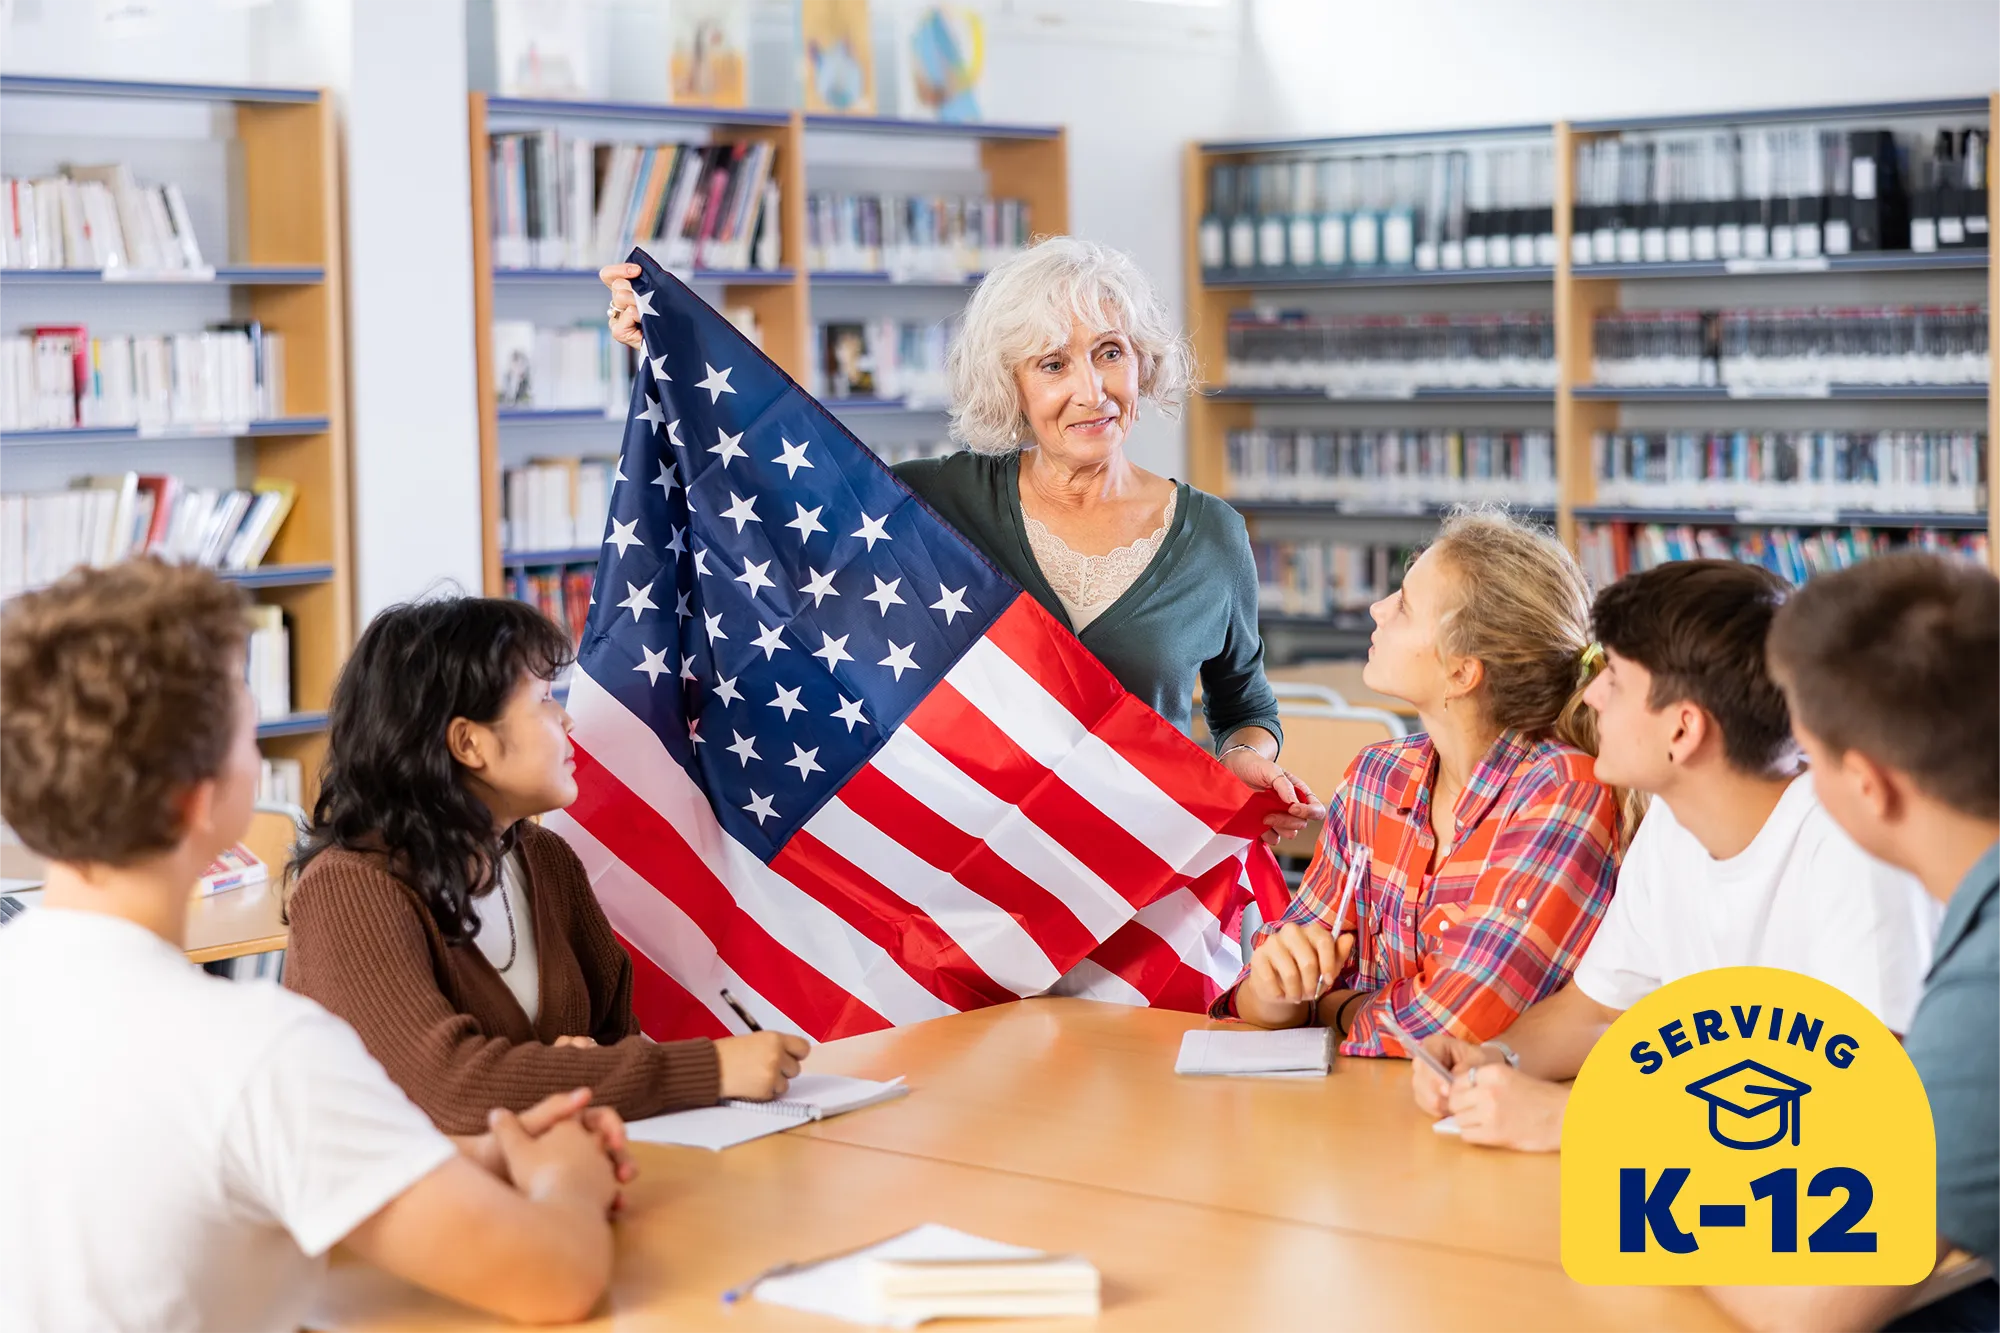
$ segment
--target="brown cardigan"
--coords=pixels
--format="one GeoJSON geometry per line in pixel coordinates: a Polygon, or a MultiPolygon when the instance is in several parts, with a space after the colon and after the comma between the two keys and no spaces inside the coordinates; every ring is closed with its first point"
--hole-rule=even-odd
{"type": "MultiPolygon", "coordinates": [[[[330,849],[317,856],[300,876],[288,903],[291,935],[284,982],[347,1021],[396,1083],[447,1133],[480,1134],[492,1107],[521,1110],[552,1094],[585,1085],[628,1120],[716,1102],[720,1093],[715,1043],[706,1039],[655,1044],[641,1034],[631,1008],[633,966],[603,914],[576,854],[558,834],[525,822],[518,840],[534,915],[540,990],[539,1019],[531,1025],[518,1001],[476,944],[448,945],[417,893],[389,871],[385,854],[330,849]],[[589,1035],[597,1048],[558,1048],[547,1044],[564,1035],[589,1035]]],[[[498,910],[490,896],[480,906],[498,910]]]]}

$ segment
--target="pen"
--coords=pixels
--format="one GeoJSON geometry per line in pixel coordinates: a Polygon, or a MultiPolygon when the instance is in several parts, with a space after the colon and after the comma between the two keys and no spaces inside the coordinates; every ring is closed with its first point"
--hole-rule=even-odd
{"type": "Polygon", "coordinates": [[[1386,1010],[1378,1017],[1378,1023],[1408,1051],[1412,1059],[1419,1061],[1449,1085],[1454,1081],[1452,1073],[1433,1055],[1422,1048],[1418,1041],[1399,1026],[1386,1010]]]}
{"type": "MultiPolygon", "coordinates": [[[[1345,879],[1341,896],[1330,920],[1329,928],[1336,938],[1341,932],[1341,924],[1356,893],[1360,882],[1367,874],[1367,860],[1358,857],[1351,865],[1345,879]]],[[[1320,974],[1313,1001],[1317,1001],[1324,996],[1333,978],[1320,974]]],[[[1359,943],[1358,922],[1357,924],[1357,949],[1359,943]]]]}
{"type": "Polygon", "coordinates": [[[720,991],[720,997],[724,1002],[746,1025],[749,1031],[754,1033],[763,1031],[762,1027],[750,1014],[730,993],[727,989],[723,987],[720,991]]]}

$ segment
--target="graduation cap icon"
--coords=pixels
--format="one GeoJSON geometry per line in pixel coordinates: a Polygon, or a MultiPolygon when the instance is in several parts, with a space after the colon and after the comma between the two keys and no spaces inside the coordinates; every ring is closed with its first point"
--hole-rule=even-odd
{"type": "Polygon", "coordinates": [[[1717,1142],[1736,1149],[1753,1150],[1775,1145],[1789,1136],[1792,1146],[1799,1146],[1803,1096],[1811,1091],[1810,1085],[1748,1058],[1686,1086],[1687,1092],[1709,1103],[1709,1132],[1717,1142]],[[1775,1128],[1770,1117],[1775,1112],[1775,1128]]]}

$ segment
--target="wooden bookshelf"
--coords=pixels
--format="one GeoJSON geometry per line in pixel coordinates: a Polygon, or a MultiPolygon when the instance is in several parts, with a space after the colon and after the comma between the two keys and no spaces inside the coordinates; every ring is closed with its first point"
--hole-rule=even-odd
{"type": "MultiPolygon", "coordinates": [[[[335,110],[326,90],[129,82],[0,76],[0,96],[193,103],[212,107],[218,131],[229,137],[240,194],[227,208],[233,235],[200,237],[216,268],[209,286],[229,289],[232,309],[285,336],[286,401],[280,418],[236,430],[176,429],[169,438],[239,440],[240,468],[251,475],[286,480],[297,486],[296,502],[260,568],[226,575],[259,601],[284,607],[291,637],[293,714],[259,724],[260,747],[267,756],[297,758],[306,770],[306,804],[312,802],[334,681],[354,634],[341,215],[335,110]]],[[[86,324],[135,283],[104,281],[96,271],[59,270],[0,273],[0,291],[56,287],[69,293],[77,320],[86,324]]],[[[73,441],[130,448],[130,469],[153,470],[148,455],[161,438],[126,429],[10,433],[0,441],[7,449],[73,441]]]]}
{"type": "MultiPolygon", "coordinates": [[[[1226,491],[1226,444],[1229,431],[1255,426],[1260,405],[1329,405],[1318,391],[1233,391],[1220,384],[1230,312],[1256,304],[1271,304],[1282,291],[1422,288],[1422,303],[1409,311],[1449,309],[1451,291],[1503,284],[1518,292],[1521,308],[1549,301],[1554,311],[1557,368],[1553,405],[1558,494],[1553,518],[1562,539],[1575,550],[1579,520],[1730,524],[1729,512],[1596,509],[1590,452],[1593,433],[1618,428],[1626,403],[1730,403],[1722,389],[1615,389],[1592,384],[1592,328],[1597,313],[1620,308],[1627,285],[1655,279],[1714,280],[1718,285],[1699,304],[1727,305],[1727,284],[1737,278],[1723,262],[1573,265],[1570,244],[1576,146],[1589,138],[1621,132],[1795,121],[1987,116],[1989,126],[2000,124],[2000,93],[1986,98],[1819,108],[1796,108],[1612,122],[1567,123],[1416,134],[1188,144],[1184,159],[1184,236],[1188,326],[1203,390],[1188,407],[1189,473],[1193,483],[1219,495],[1226,491]],[[1444,272],[1385,269],[1355,274],[1208,275],[1202,268],[1198,241],[1210,166],[1323,147],[1337,150],[1375,145],[1424,149],[1425,142],[1471,141],[1498,134],[1519,137],[1538,132],[1553,136],[1557,262],[1553,267],[1444,272]]],[[[1988,441],[1988,512],[1984,515],[1908,515],[1909,525],[2000,532],[2000,481],[1991,452],[2000,434],[2000,346],[1992,346],[1994,367],[1989,386],[1835,386],[1831,394],[1796,400],[1815,404],[1801,427],[1820,425],[1843,404],[1872,402],[1957,403],[1971,413],[1983,402],[1988,441]]],[[[1988,309],[2000,308],[2000,273],[1983,250],[1858,255],[1829,258],[1822,267],[1798,266],[1801,302],[1811,302],[1813,273],[1939,274],[1985,272],[1988,309]]],[[[1390,402],[1516,402],[1551,398],[1541,391],[1425,394],[1390,402]]],[[[1297,523],[1312,506],[1244,502],[1254,532],[1261,516],[1297,523]]],[[[1896,527],[1884,516],[1842,512],[1841,523],[1896,527]]],[[[1352,519],[1328,504],[1327,522],[1352,519]]]]}
{"type": "MultiPolygon", "coordinates": [[[[817,133],[862,134],[892,138],[945,137],[976,141],[989,195],[1025,199],[1035,235],[1069,231],[1067,139],[1063,127],[1003,124],[962,124],[747,109],[499,98],[471,92],[469,121],[484,584],[489,596],[507,592],[509,570],[535,565],[588,563],[596,559],[596,550],[522,553],[502,551],[502,429],[513,426],[570,424],[558,438],[570,443],[588,431],[589,453],[615,453],[620,426],[597,412],[502,412],[498,409],[492,345],[497,289],[554,288],[591,295],[578,309],[602,311],[603,290],[593,270],[496,269],[492,249],[490,142],[497,121],[509,128],[615,121],[636,141],[647,136],[643,127],[695,127],[712,143],[764,141],[777,147],[776,178],[780,188],[780,266],[778,270],[722,273],[698,270],[686,276],[703,294],[719,285],[722,305],[746,306],[755,311],[767,354],[797,381],[807,381],[812,345],[812,291],[876,286],[936,290],[975,284],[920,281],[902,284],[876,273],[809,273],[805,268],[807,171],[817,133]]],[[[838,410],[902,411],[901,402],[883,400],[866,404],[841,403],[838,410]]]]}

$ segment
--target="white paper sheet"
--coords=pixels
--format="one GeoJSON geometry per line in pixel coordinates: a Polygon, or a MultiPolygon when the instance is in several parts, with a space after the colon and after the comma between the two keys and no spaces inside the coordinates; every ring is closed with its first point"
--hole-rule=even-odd
{"type": "Polygon", "coordinates": [[[802,1074],[792,1080],[784,1098],[761,1109],[757,1103],[733,1102],[634,1121],[627,1125],[628,1138],[637,1142],[695,1147],[716,1151],[787,1130],[816,1118],[825,1118],[902,1096],[909,1091],[900,1078],[884,1082],[821,1074],[802,1074]]]}
{"type": "Polygon", "coordinates": [[[885,1317],[869,1287],[867,1265],[873,1259],[918,1259],[922,1260],[1036,1258],[1044,1252],[989,1240],[937,1224],[925,1224],[875,1245],[809,1267],[762,1279],[750,1291],[760,1301],[858,1323],[910,1328],[914,1321],[894,1322],[885,1317]]]}
{"type": "Polygon", "coordinates": [[[1330,1071],[1331,1044],[1328,1028],[1296,1028],[1273,1031],[1228,1029],[1192,1030],[1185,1033],[1175,1066],[1176,1074],[1320,1077],[1330,1071]]]}

